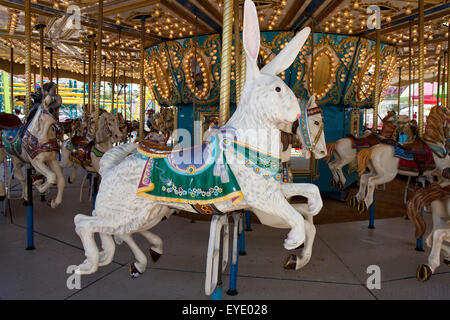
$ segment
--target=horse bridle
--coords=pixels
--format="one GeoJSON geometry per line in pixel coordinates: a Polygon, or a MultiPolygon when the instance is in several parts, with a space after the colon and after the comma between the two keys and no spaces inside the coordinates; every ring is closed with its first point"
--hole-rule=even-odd
{"type": "Polygon", "coordinates": [[[302,112],[300,117],[298,121],[299,121],[299,127],[304,144],[304,146],[310,153],[314,150],[322,134],[323,129],[324,125],[323,122],[321,123],[317,134],[313,142],[311,144],[311,139],[308,124],[308,117],[317,114],[322,114],[322,110],[319,106],[311,109],[306,109],[306,105],[305,101],[301,100],[300,103],[300,107],[302,112]]]}

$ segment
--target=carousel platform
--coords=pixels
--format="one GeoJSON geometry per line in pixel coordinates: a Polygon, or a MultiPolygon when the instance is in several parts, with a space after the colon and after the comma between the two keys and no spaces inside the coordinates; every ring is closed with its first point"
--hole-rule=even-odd
{"type": "MultiPolygon", "coordinates": [[[[84,259],[81,243],[74,229],[73,216],[78,213],[90,214],[92,205],[87,201],[79,202],[79,188],[81,181],[80,176],[75,184],[66,186],[62,206],[52,210],[35,194],[35,250],[26,251],[26,210],[19,200],[11,200],[13,222],[0,213],[0,299],[210,299],[204,293],[205,260],[209,233],[209,221],[197,220],[194,224],[184,217],[174,215],[152,230],[164,240],[164,254],[156,264],[149,261],[146,272],[136,279],[130,278],[128,268],[134,258],[126,244],[117,246],[114,261],[108,266],[99,268],[99,272],[81,278],[81,289],[68,290],[66,283],[69,274],[65,273],[68,266],[81,263],[84,259]]],[[[367,218],[360,221],[318,224],[311,262],[300,271],[289,271],[281,268],[289,252],[282,247],[287,230],[269,228],[260,224],[252,224],[252,232],[246,232],[246,256],[239,256],[238,296],[223,295],[225,300],[247,299],[450,299],[450,268],[443,264],[427,283],[416,281],[415,272],[418,265],[427,261],[429,247],[423,252],[415,251],[414,228],[411,222],[402,217],[377,219],[375,223],[376,229],[367,229],[367,218]],[[371,265],[378,265],[381,270],[381,289],[370,290],[366,287],[367,269],[371,265]]],[[[333,200],[324,200],[325,204],[322,214],[333,215],[333,200]]],[[[135,236],[138,243],[143,250],[149,247],[142,237],[135,236]]],[[[228,290],[229,265],[224,276],[224,291],[228,290]]],[[[426,220],[431,227],[431,214],[425,214],[426,220]]],[[[57,191],[51,190],[50,197],[57,191]]]]}

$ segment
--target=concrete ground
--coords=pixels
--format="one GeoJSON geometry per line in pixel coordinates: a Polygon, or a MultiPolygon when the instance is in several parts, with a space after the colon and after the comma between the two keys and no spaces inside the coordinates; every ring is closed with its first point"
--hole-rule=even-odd
{"type": "MultiPolygon", "coordinates": [[[[26,251],[26,210],[19,200],[11,200],[13,219],[0,213],[0,299],[210,299],[204,293],[205,264],[209,232],[209,221],[199,221],[191,224],[189,219],[173,216],[152,229],[164,240],[164,254],[156,264],[149,261],[146,272],[137,279],[130,278],[128,268],[134,258],[126,244],[117,246],[114,261],[94,274],[82,277],[80,289],[69,290],[65,284],[69,276],[66,272],[67,266],[79,264],[85,259],[80,240],[74,229],[73,217],[78,213],[90,214],[92,204],[86,200],[79,203],[80,177],[74,185],[66,185],[63,203],[58,209],[50,209],[44,202],[40,202],[38,193],[34,191],[35,215],[35,250],[26,251]]],[[[411,221],[400,218],[375,220],[376,229],[367,229],[368,221],[361,221],[318,225],[312,258],[309,264],[300,271],[285,271],[282,266],[289,253],[282,245],[288,230],[274,229],[258,224],[252,224],[253,232],[246,232],[246,256],[239,256],[238,296],[223,295],[226,300],[245,299],[450,299],[450,268],[442,264],[429,281],[424,283],[416,280],[415,273],[418,265],[426,262],[430,249],[425,247],[425,252],[415,251],[414,228],[411,221]],[[370,290],[365,286],[369,275],[366,268],[371,265],[378,265],[381,271],[381,289],[370,290]]],[[[136,239],[141,248],[146,251],[148,244],[139,234],[136,239]]],[[[229,265],[224,276],[224,290],[228,289],[229,265]]],[[[426,213],[425,217],[430,231],[432,217],[426,213]]],[[[56,192],[53,188],[47,198],[54,196],[56,192]]],[[[327,204],[327,210],[333,207],[327,204]]]]}

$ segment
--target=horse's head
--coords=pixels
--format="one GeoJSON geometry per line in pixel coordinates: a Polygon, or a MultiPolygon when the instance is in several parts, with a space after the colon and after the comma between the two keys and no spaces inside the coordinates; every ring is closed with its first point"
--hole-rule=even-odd
{"type": "Polygon", "coordinates": [[[122,133],[120,130],[119,123],[116,116],[105,111],[100,114],[98,125],[98,129],[96,134],[96,138],[97,142],[102,141],[110,137],[112,143],[116,143],[120,141],[122,137],[122,133]]]}
{"type": "Polygon", "coordinates": [[[310,28],[305,28],[296,35],[281,51],[274,59],[260,70],[257,64],[258,55],[260,50],[260,33],[256,8],[254,4],[251,0],[245,0],[244,16],[243,41],[246,57],[246,82],[238,108],[245,108],[241,112],[247,115],[252,115],[259,122],[258,127],[274,126],[281,129],[284,124],[288,123],[290,124],[300,117],[300,111],[299,104],[296,97],[290,88],[277,75],[286,69],[293,63],[306,40],[310,32],[310,28]]]}
{"type": "Polygon", "coordinates": [[[309,158],[312,151],[316,159],[320,159],[326,156],[327,152],[325,139],[323,118],[322,115],[322,110],[315,102],[315,97],[313,94],[305,105],[301,105],[301,115],[298,121],[299,126],[296,130],[296,134],[302,145],[308,152],[306,156],[309,158]]]}

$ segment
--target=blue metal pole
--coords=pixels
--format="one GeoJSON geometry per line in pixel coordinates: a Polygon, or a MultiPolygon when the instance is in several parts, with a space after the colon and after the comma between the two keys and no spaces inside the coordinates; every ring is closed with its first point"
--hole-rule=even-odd
{"type": "Polygon", "coordinates": [[[32,187],[32,182],[31,178],[32,174],[32,169],[31,167],[26,169],[27,189],[27,195],[28,199],[27,206],[27,246],[26,250],[33,250],[35,249],[34,244],[34,219],[33,214],[34,216],[33,210],[32,187]]]}
{"type": "Polygon", "coordinates": [[[236,222],[236,220],[233,222],[238,224],[237,227],[236,242],[234,238],[234,234],[233,232],[232,245],[232,263],[230,269],[229,290],[227,291],[227,295],[234,296],[238,294],[237,287],[238,263],[239,256],[238,249],[240,252],[241,240],[241,234],[245,234],[242,229],[242,233],[239,229],[240,224],[240,220],[243,219],[243,215],[241,211],[236,222]]]}
{"type": "Polygon", "coordinates": [[[374,224],[375,208],[375,190],[373,196],[373,201],[369,209],[370,215],[369,220],[369,224],[368,228],[370,229],[374,229],[375,228],[374,224]]]}
{"type": "MultiPolygon", "coordinates": [[[[239,235],[238,240],[239,251],[239,255],[243,256],[247,255],[245,248],[245,240],[244,223],[245,223],[244,218],[244,213],[242,216],[243,221],[242,222],[242,229],[239,235]]],[[[245,220],[247,220],[246,218],[245,220]]]]}
{"type": "Polygon", "coordinates": [[[245,231],[252,231],[251,224],[251,215],[249,210],[246,210],[245,213],[245,217],[246,227],[245,231]]]}
{"type": "MultiPolygon", "coordinates": [[[[423,236],[422,236],[416,240],[416,246],[415,250],[418,251],[424,252],[422,251],[424,251],[423,246],[423,236]]],[[[423,218],[423,207],[421,211],[421,215],[423,218]]]]}

